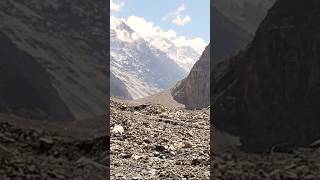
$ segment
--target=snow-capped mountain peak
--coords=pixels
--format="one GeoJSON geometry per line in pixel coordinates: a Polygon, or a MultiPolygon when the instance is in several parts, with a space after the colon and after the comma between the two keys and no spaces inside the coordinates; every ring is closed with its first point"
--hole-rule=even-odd
{"type": "Polygon", "coordinates": [[[153,36],[155,37],[149,37],[144,39],[154,47],[152,48],[156,48],[162,51],[167,54],[170,58],[174,60],[174,62],[187,72],[189,72],[197,60],[199,59],[200,55],[196,50],[189,46],[178,46],[176,45],[168,39],[158,36],[153,36]]]}
{"type": "Polygon", "coordinates": [[[123,20],[111,17],[110,42],[110,52],[111,60],[110,65],[111,71],[115,76],[118,79],[126,85],[127,90],[133,99],[140,98],[153,94],[170,87],[175,84],[175,82],[182,79],[187,75],[186,71],[176,64],[174,60],[170,58],[167,54],[159,49],[154,47],[126,24],[123,20]]]}

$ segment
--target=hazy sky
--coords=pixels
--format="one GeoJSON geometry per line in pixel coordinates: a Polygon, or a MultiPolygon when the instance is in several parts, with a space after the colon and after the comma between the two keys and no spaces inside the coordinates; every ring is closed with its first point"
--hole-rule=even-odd
{"type": "MultiPolygon", "coordinates": [[[[120,18],[128,20],[130,27],[133,23],[138,28],[146,31],[144,32],[151,31],[155,28],[173,36],[182,41],[191,41],[195,44],[208,44],[210,39],[210,0],[110,0],[111,8],[111,15],[120,18]]],[[[142,30],[140,33],[144,33],[142,30]]]]}

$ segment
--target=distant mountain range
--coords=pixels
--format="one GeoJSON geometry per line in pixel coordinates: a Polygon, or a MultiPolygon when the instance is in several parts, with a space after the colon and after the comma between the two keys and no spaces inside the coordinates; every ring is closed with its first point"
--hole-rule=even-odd
{"type": "Polygon", "coordinates": [[[193,48],[185,46],[181,47],[177,47],[167,39],[163,38],[153,38],[143,39],[140,35],[127,25],[125,21],[112,16],[111,15],[110,44],[110,69],[115,79],[111,83],[111,95],[114,96],[126,99],[136,99],[148,96],[156,93],[173,86],[178,81],[184,78],[187,74],[200,55],[193,48]],[[117,91],[116,92],[114,86],[118,86],[117,91]],[[119,95],[118,89],[122,91],[119,95]]]}

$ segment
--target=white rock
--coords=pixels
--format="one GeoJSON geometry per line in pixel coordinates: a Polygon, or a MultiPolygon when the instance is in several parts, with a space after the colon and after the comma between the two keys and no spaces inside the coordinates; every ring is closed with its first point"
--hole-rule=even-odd
{"type": "Polygon", "coordinates": [[[137,160],[141,158],[141,156],[135,155],[134,155],[131,157],[135,160],[137,160]]]}
{"type": "Polygon", "coordinates": [[[124,132],[124,128],[120,125],[115,125],[112,130],[111,132],[117,134],[123,134],[124,132]]]}

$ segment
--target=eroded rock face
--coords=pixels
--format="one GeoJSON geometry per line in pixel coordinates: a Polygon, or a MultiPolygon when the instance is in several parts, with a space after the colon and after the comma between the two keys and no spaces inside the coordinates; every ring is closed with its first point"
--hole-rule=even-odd
{"type": "Polygon", "coordinates": [[[186,108],[206,107],[209,106],[210,102],[209,98],[210,96],[210,60],[210,46],[211,45],[207,46],[199,61],[195,64],[187,78],[178,83],[172,90],[172,94],[175,100],[176,100],[181,103],[185,104],[186,108]]]}
{"type": "Polygon", "coordinates": [[[0,101],[6,105],[2,105],[14,108],[22,103],[27,112],[32,111],[33,107],[40,107],[40,113],[36,116],[42,116],[46,114],[53,119],[59,120],[69,117],[71,112],[73,118],[77,119],[88,118],[105,113],[106,98],[108,94],[108,74],[106,69],[109,56],[107,52],[107,37],[106,25],[109,19],[107,12],[107,2],[98,0],[90,1],[78,0],[74,1],[52,0],[16,1],[18,0],[4,0],[0,2],[0,28],[1,34],[0,44],[4,49],[1,50],[2,54],[7,53],[8,57],[0,57],[2,62],[0,68],[7,73],[8,77],[1,77],[1,79],[8,81],[0,89],[4,90],[5,86],[12,89],[6,90],[6,98],[11,100],[0,101]],[[8,68],[5,62],[10,62],[8,65],[12,71],[8,72],[8,68]],[[19,57],[14,57],[15,53],[19,54],[19,57]],[[22,92],[27,94],[18,94],[22,92]]]}
{"type": "Polygon", "coordinates": [[[244,147],[249,150],[261,150],[270,148],[274,145],[279,144],[288,144],[292,146],[304,146],[310,144],[316,139],[320,137],[320,110],[320,64],[319,58],[320,54],[320,34],[318,21],[320,21],[320,2],[315,0],[306,1],[292,0],[281,0],[277,2],[259,28],[255,37],[251,45],[246,51],[242,52],[227,62],[220,64],[220,71],[213,76],[213,96],[214,115],[213,124],[218,128],[240,136],[244,147]]]}

